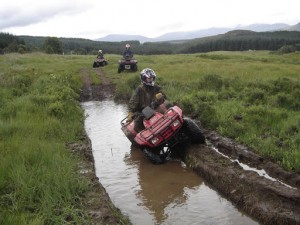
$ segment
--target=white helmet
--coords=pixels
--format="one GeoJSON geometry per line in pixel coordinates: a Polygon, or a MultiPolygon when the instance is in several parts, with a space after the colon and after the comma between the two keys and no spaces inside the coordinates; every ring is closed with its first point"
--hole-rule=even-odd
{"type": "Polygon", "coordinates": [[[143,84],[150,86],[154,86],[155,82],[156,75],[154,71],[153,70],[149,68],[146,68],[142,70],[140,74],[141,76],[141,80],[143,84]],[[152,78],[152,80],[150,81],[147,80],[147,78],[152,78]]]}
{"type": "Polygon", "coordinates": [[[126,44],[125,47],[126,48],[130,48],[130,44],[126,44]]]}
{"type": "Polygon", "coordinates": [[[102,53],[102,50],[99,50],[98,53],[102,53]]]}

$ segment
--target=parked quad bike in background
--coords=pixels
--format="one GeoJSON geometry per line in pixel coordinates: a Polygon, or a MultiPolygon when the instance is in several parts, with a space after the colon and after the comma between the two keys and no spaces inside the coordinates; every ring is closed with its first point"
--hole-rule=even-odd
{"type": "Polygon", "coordinates": [[[165,101],[154,110],[153,108],[149,107],[144,108],[142,112],[144,117],[143,122],[145,129],[137,133],[134,129],[135,120],[129,121],[127,117],[121,120],[121,129],[126,136],[131,142],[139,147],[150,161],[155,164],[163,164],[166,160],[173,152],[179,144],[189,144],[187,143],[201,144],[205,144],[205,137],[196,123],[189,118],[183,117],[181,108],[177,106],[169,106],[169,102],[165,101]]]}
{"type": "Polygon", "coordinates": [[[101,58],[97,57],[94,61],[93,64],[93,68],[99,67],[103,67],[108,64],[108,62],[105,58],[101,58]]]}
{"type": "Polygon", "coordinates": [[[125,70],[127,71],[131,71],[136,72],[138,70],[138,66],[137,65],[138,61],[135,59],[129,56],[126,56],[122,58],[118,61],[118,73],[120,73],[125,70]]]}

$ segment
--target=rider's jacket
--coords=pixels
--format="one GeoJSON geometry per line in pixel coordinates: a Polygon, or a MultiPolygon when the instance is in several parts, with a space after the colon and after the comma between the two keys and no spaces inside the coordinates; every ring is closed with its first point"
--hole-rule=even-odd
{"type": "Polygon", "coordinates": [[[127,57],[132,58],[133,57],[133,53],[130,49],[126,49],[123,53],[123,57],[126,58],[127,57]]]}
{"type": "Polygon", "coordinates": [[[97,56],[97,58],[103,59],[104,58],[104,54],[103,53],[99,53],[97,56]]]}
{"type": "Polygon", "coordinates": [[[155,100],[155,95],[158,93],[162,93],[164,98],[165,99],[166,99],[166,95],[162,92],[161,87],[155,84],[153,85],[155,86],[150,86],[142,84],[139,86],[138,86],[131,97],[131,98],[129,101],[128,107],[129,111],[134,113],[136,112],[140,112],[147,106],[151,107],[151,103],[155,100]]]}

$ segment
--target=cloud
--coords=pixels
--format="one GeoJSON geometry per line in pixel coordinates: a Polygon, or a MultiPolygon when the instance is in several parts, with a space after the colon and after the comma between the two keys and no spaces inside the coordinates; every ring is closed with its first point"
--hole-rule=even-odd
{"type": "Polygon", "coordinates": [[[133,0],[129,1],[119,0],[53,0],[49,1],[33,0],[3,0],[0,9],[0,32],[8,32],[17,35],[49,36],[66,37],[78,37],[92,39],[103,37],[110,34],[119,34],[142,35],[149,37],[157,37],[169,32],[190,31],[215,27],[228,27],[233,28],[239,25],[247,25],[255,23],[285,23],[293,25],[300,21],[299,13],[298,0],[285,0],[285,4],[271,0],[267,0],[263,1],[259,0],[243,1],[237,0],[212,0],[208,1],[190,0],[156,0],[152,1],[148,0],[133,0]]]}
{"type": "Polygon", "coordinates": [[[76,14],[80,12],[85,9],[89,9],[91,6],[90,4],[86,4],[81,1],[68,1],[70,0],[65,1],[53,0],[50,2],[45,2],[41,1],[37,2],[30,0],[25,0],[20,4],[12,5],[8,3],[1,4],[0,13],[0,29],[4,29],[12,27],[24,27],[30,25],[47,21],[59,16],[76,14]]]}

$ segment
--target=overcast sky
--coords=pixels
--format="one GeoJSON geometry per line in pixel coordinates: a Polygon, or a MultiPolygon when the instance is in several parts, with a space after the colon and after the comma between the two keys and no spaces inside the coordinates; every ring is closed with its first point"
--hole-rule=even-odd
{"type": "Polygon", "coordinates": [[[71,37],[94,39],[103,37],[109,34],[131,34],[142,35],[150,38],[157,37],[168,32],[185,31],[189,31],[217,27],[235,28],[239,25],[247,25],[257,23],[273,24],[276,23],[285,23],[290,25],[294,25],[300,22],[300,0],[205,0],[118,0],[51,0],[47,1],[39,0],[0,0],[0,31],[16,35],[71,37]]]}

